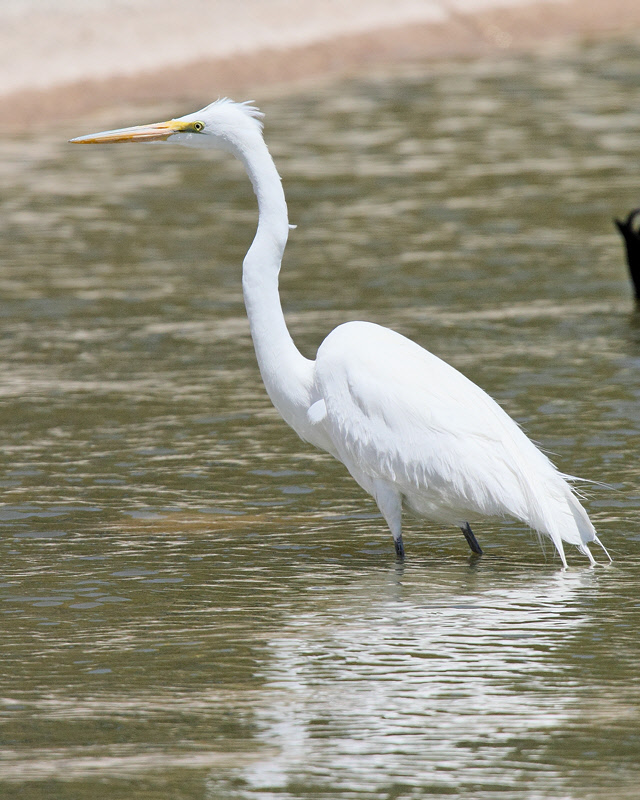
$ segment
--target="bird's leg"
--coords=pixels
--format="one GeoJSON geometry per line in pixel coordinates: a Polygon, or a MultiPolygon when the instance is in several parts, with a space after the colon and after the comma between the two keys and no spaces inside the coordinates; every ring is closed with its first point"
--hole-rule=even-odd
{"type": "Polygon", "coordinates": [[[374,484],[374,496],[380,510],[388,525],[393,536],[396,555],[399,560],[403,560],[405,556],[402,535],[402,503],[401,496],[398,492],[381,481],[374,484]]]}
{"type": "Polygon", "coordinates": [[[470,548],[474,554],[480,555],[484,554],[468,522],[466,522],[460,527],[470,548]]]}

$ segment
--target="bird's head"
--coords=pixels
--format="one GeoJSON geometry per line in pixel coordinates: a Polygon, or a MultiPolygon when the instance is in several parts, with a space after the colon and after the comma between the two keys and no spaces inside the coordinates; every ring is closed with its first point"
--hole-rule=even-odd
{"type": "Polygon", "coordinates": [[[239,103],[223,98],[194,113],[167,121],[107,131],[71,139],[71,143],[88,144],[142,142],[170,142],[198,148],[217,148],[235,152],[242,141],[262,133],[262,112],[248,103],[239,103]]]}

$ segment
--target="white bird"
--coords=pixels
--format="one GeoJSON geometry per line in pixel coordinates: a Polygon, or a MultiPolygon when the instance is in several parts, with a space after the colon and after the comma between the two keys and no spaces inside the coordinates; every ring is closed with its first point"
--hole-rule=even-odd
{"type": "Polygon", "coordinates": [[[568,481],[492,398],[453,367],[402,335],[376,324],[357,320],[337,326],[320,345],[315,362],[304,357],[297,349],[286,326],[279,295],[278,277],[290,227],[282,183],[262,135],[262,113],[248,103],[235,103],[225,97],[196,112],[169,121],[103,132],[70,140],[75,143],[170,142],[197,148],[218,148],[230,152],[244,164],[258,200],[257,233],[244,259],[242,278],[244,298],[259,367],[268,395],[281,416],[303,439],[339,459],[361,487],[374,498],[391,531],[398,558],[403,558],[402,507],[428,519],[460,527],[473,553],[483,554],[468,522],[483,517],[514,517],[552,540],[566,569],[563,541],[574,545],[595,564],[588,542],[602,543],[568,481]]]}

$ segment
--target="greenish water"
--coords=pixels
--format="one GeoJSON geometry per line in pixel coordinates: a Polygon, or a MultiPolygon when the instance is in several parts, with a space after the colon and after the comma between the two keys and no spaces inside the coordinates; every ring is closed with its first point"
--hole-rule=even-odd
{"type": "Polygon", "coordinates": [[[333,460],[301,443],[272,410],[260,383],[240,295],[240,264],[255,228],[254,197],[238,165],[223,157],[165,147],[73,148],[65,137],[193,110],[171,108],[83,122],[55,136],[3,140],[1,151],[0,277],[1,577],[0,795],[20,799],[229,798],[514,798],[635,798],[640,777],[640,514],[640,320],[633,310],[621,245],[611,219],[640,204],[640,50],[637,42],[603,44],[545,57],[453,65],[349,81],[266,103],[268,140],[284,179],[294,230],[280,282],[291,331],[307,356],[339,321],[364,317],[394,327],[454,364],[491,393],[550,452],[561,469],[601,483],[585,486],[585,504],[615,563],[590,570],[575,551],[564,574],[550,546],[541,549],[534,535],[513,522],[486,522],[475,530],[487,555],[473,562],[460,532],[407,520],[407,563],[397,566],[390,536],[372,503],[333,460]]]}

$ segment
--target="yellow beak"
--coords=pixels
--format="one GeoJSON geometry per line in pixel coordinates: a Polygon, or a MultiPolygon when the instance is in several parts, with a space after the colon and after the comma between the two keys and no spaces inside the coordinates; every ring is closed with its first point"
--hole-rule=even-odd
{"type": "Polygon", "coordinates": [[[146,142],[165,141],[173,134],[192,131],[192,123],[179,120],[170,120],[170,121],[137,126],[96,133],[71,139],[70,143],[90,144],[136,142],[146,142]]]}

